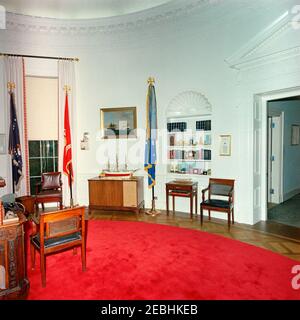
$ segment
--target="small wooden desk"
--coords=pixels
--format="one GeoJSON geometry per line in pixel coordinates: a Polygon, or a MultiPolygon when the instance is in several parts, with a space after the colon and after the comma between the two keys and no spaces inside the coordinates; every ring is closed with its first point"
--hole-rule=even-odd
{"type": "Polygon", "coordinates": [[[173,213],[175,213],[175,197],[185,197],[190,198],[190,211],[191,219],[193,216],[193,201],[195,197],[195,213],[197,216],[197,208],[198,198],[197,194],[198,188],[198,182],[184,182],[172,181],[167,183],[166,184],[166,198],[167,216],[169,213],[169,196],[172,196],[173,209],[173,213]]]}

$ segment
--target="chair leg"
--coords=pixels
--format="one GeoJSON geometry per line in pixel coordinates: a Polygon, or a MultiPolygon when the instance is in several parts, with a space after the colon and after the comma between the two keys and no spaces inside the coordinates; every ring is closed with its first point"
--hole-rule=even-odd
{"type": "Polygon", "coordinates": [[[209,220],[210,222],[211,218],[211,212],[212,211],[208,210],[209,220]]]}
{"type": "Polygon", "coordinates": [[[31,267],[33,271],[35,268],[35,249],[33,244],[31,242],[30,244],[30,249],[31,263],[31,267]]]}
{"type": "Polygon", "coordinates": [[[200,215],[201,227],[203,224],[203,209],[201,205],[200,207],[200,215]]]}
{"type": "Polygon", "coordinates": [[[63,209],[63,205],[62,202],[59,202],[60,211],[61,210],[63,209]]]}
{"type": "Polygon", "coordinates": [[[193,216],[193,195],[191,195],[190,202],[190,215],[192,219],[193,216]]]}
{"type": "Polygon", "coordinates": [[[230,230],[230,229],[231,220],[230,222],[231,218],[230,217],[231,215],[229,210],[228,215],[228,230],[230,230]]]}
{"type": "Polygon", "coordinates": [[[82,265],[82,271],[85,272],[86,270],[86,248],[85,243],[82,243],[81,249],[82,265]]]}
{"type": "Polygon", "coordinates": [[[42,210],[45,211],[45,207],[43,202],[41,205],[42,205],[42,210]]]}
{"type": "Polygon", "coordinates": [[[43,252],[40,252],[40,263],[41,273],[42,287],[45,287],[46,285],[46,269],[45,256],[43,252]]]}
{"type": "Polygon", "coordinates": [[[232,208],[232,224],[236,223],[234,221],[234,208],[232,208]]]}

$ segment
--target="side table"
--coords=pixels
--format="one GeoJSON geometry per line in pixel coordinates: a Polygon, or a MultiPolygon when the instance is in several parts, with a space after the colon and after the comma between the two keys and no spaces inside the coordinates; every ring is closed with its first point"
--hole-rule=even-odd
{"type": "Polygon", "coordinates": [[[167,183],[166,184],[166,199],[167,215],[169,215],[169,197],[172,196],[173,209],[173,213],[175,213],[175,197],[185,197],[190,199],[190,211],[191,219],[193,216],[193,203],[195,198],[195,213],[197,216],[198,200],[198,195],[197,197],[198,189],[198,182],[191,181],[186,182],[172,181],[167,183]]]}

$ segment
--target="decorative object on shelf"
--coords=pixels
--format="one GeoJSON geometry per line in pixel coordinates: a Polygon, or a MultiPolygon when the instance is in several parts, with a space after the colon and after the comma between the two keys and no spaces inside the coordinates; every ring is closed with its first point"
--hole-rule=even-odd
{"type": "Polygon", "coordinates": [[[102,138],[106,139],[111,138],[115,139],[124,138],[136,138],[137,120],[136,107],[121,107],[119,108],[104,108],[100,109],[101,125],[102,134],[102,138]]]}
{"type": "Polygon", "coordinates": [[[80,146],[81,150],[89,150],[89,134],[88,132],[84,132],[83,137],[83,138],[80,142],[80,146]]]}
{"type": "Polygon", "coordinates": [[[230,156],[231,154],[231,135],[220,135],[220,156],[230,156]]]}
{"type": "Polygon", "coordinates": [[[300,139],[300,125],[292,125],[291,130],[291,145],[299,145],[300,139]]]}
{"type": "Polygon", "coordinates": [[[4,134],[0,134],[0,154],[7,154],[6,141],[6,135],[4,134]]]}
{"type": "Polygon", "coordinates": [[[145,161],[144,168],[148,175],[148,187],[152,189],[152,203],[151,210],[145,212],[150,215],[155,216],[161,212],[155,209],[155,201],[156,199],[154,191],[154,187],[156,183],[156,155],[157,123],[157,109],[155,89],[154,85],[155,79],[149,76],[148,81],[148,91],[146,105],[147,109],[146,114],[146,132],[145,155],[145,161]]]}

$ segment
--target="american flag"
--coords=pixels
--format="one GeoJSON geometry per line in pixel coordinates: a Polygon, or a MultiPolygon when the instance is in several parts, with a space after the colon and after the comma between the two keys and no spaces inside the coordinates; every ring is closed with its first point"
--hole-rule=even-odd
{"type": "Polygon", "coordinates": [[[10,92],[10,120],[9,143],[9,153],[11,154],[12,158],[12,174],[14,186],[13,187],[17,186],[22,175],[22,167],[23,165],[21,153],[20,139],[19,130],[16,111],[13,92],[10,92]]]}

